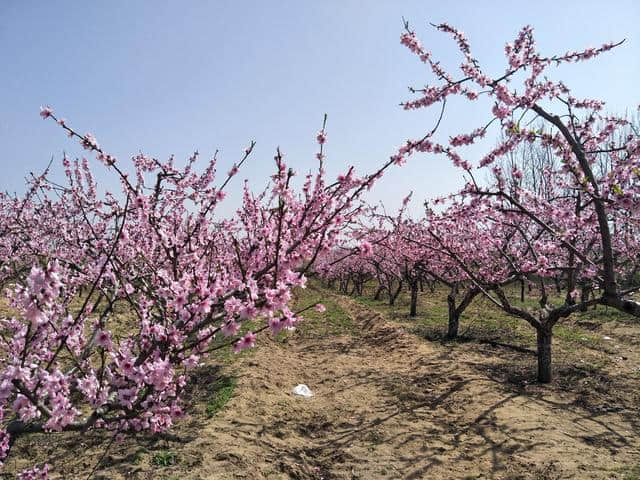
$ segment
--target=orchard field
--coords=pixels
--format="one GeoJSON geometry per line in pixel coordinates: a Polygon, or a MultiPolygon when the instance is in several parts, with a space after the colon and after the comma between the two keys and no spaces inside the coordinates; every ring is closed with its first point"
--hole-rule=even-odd
{"type": "Polygon", "coordinates": [[[315,280],[309,288],[296,292],[297,304],[323,300],[328,308],[324,314],[311,314],[296,331],[280,333],[262,348],[235,356],[220,352],[215,368],[207,367],[196,373],[188,398],[187,414],[168,436],[137,435],[115,444],[109,435],[94,433],[79,443],[75,434],[36,435],[19,440],[9,472],[38,461],[53,463],[64,478],[79,478],[95,467],[95,479],[202,479],[213,478],[302,479],[435,478],[487,479],[634,479],[640,477],[640,428],[638,407],[640,400],[640,329],[633,318],[601,309],[578,316],[555,337],[557,379],[550,389],[534,382],[535,337],[488,303],[480,301],[463,317],[460,339],[446,341],[447,310],[442,291],[420,293],[418,318],[408,317],[409,297],[402,294],[395,308],[371,299],[372,291],[361,297],[338,296],[315,280]],[[297,383],[307,383],[315,395],[309,399],[290,392],[297,383]]]}
{"type": "Polygon", "coordinates": [[[536,43],[532,26],[522,26],[496,59],[477,58],[465,33],[446,22],[416,28],[404,19],[398,42],[429,83],[409,87],[409,98],[400,104],[419,124],[419,134],[383,156],[356,166],[330,158],[330,118],[324,114],[307,165],[275,146],[267,163],[254,140],[239,149],[162,157],[140,151],[129,158],[85,130],[47,104],[40,108],[40,118],[79,154],[62,154],[27,174],[22,190],[7,188],[0,196],[0,478],[23,480],[86,479],[408,479],[640,479],[640,128],[638,98],[628,98],[622,112],[611,112],[602,99],[575,94],[564,77],[571,68],[581,72],[627,47],[625,37],[579,50],[549,51],[536,43]],[[459,182],[444,194],[434,195],[429,161],[445,162],[459,182]],[[412,191],[395,176],[411,162],[423,162],[427,181],[412,191]],[[370,200],[388,177],[393,178],[391,203],[370,200]],[[437,51],[436,35],[449,50],[437,51]]]}

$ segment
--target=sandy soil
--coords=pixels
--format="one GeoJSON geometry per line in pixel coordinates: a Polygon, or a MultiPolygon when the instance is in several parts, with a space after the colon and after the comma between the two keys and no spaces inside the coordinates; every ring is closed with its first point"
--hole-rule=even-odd
{"type": "MultiPolygon", "coordinates": [[[[64,434],[19,441],[9,468],[16,468],[46,456],[63,478],[87,478],[97,460],[103,459],[92,478],[104,479],[482,479],[629,479],[640,463],[640,423],[637,345],[626,343],[619,347],[619,362],[596,372],[586,366],[570,366],[559,360],[556,369],[557,381],[549,387],[532,383],[534,359],[519,351],[476,343],[458,343],[454,346],[426,340],[408,332],[404,325],[388,322],[372,309],[345,297],[335,297],[358,327],[337,336],[321,336],[300,332],[288,337],[285,342],[263,339],[262,346],[233,364],[239,383],[228,406],[213,418],[206,418],[198,402],[206,397],[217,372],[203,371],[193,392],[194,408],[175,430],[176,437],[140,437],[109,445],[109,438],[91,433],[80,444],[76,435],[64,434]],[[151,463],[151,457],[159,452],[175,452],[174,465],[161,466],[151,463]],[[307,399],[290,393],[298,382],[308,384],[316,395],[307,399]]],[[[623,327],[619,335],[630,335],[623,327]]]]}

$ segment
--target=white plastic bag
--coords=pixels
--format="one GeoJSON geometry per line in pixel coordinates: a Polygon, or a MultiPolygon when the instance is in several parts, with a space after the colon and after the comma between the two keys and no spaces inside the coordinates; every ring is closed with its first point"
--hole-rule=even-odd
{"type": "Polygon", "coordinates": [[[310,397],[314,395],[307,385],[303,384],[298,384],[295,388],[294,386],[293,392],[294,394],[306,397],[310,397]]]}

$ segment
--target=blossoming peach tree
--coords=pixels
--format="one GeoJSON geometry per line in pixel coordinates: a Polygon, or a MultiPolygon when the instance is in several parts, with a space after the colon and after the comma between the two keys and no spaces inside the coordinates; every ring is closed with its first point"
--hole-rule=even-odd
{"type": "MultiPolygon", "coordinates": [[[[389,161],[373,174],[358,179],[351,168],[335,182],[326,182],[324,166],[325,127],[318,134],[318,172],[307,174],[300,188],[294,187],[293,174],[278,150],[269,188],[254,196],[245,182],[243,199],[234,219],[218,219],[215,213],[231,181],[253,150],[253,142],[220,184],[216,184],[216,156],[199,171],[197,152],[179,169],[172,158],[164,162],[139,154],[127,165],[102,149],[92,134],[79,134],[49,108],[43,108],[41,117],[54,120],[120,180],[121,194],[100,193],[88,161],[62,159],[67,181],[63,185],[49,180],[48,171],[31,179],[26,195],[18,197],[5,194],[0,197],[0,282],[14,315],[0,319],[0,420],[0,461],[5,458],[15,437],[27,433],[103,428],[117,432],[147,430],[158,432],[168,429],[183,412],[181,396],[189,380],[189,372],[215,350],[229,345],[235,352],[255,346],[257,333],[267,330],[275,333],[295,325],[309,306],[296,312],[289,309],[292,288],[305,286],[306,273],[320,253],[329,250],[360,210],[360,195],[376,181],[393,161],[389,161]],[[127,321],[113,319],[114,311],[128,311],[127,321]],[[242,326],[252,320],[253,332],[242,326]]],[[[23,474],[24,478],[45,478],[48,470],[37,467],[23,474]]]]}
{"type": "Polygon", "coordinates": [[[439,104],[441,119],[448,99],[458,96],[473,102],[487,97],[493,103],[487,123],[470,132],[438,142],[433,129],[421,139],[407,142],[394,157],[399,164],[416,152],[445,155],[471,178],[457,202],[463,207],[452,208],[449,221],[470,225],[469,231],[477,231],[476,254],[460,248],[460,243],[450,236],[439,238],[443,253],[453,258],[478,287],[525,278],[539,283],[539,308],[530,309],[514,305],[499,288],[493,297],[485,290],[484,294],[507,313],[523,318],[536,329],[538,337],[538,379],[543,382],[551,381],[551,349],[552,329],[558,321],[589,305],[598,304],[609,306],[640,317],[640,304],[630,296],[639,286],[628,281],[636,265],[640,198],[640,137],[626,118],[604,114],[602,101],[574,98],[564,82],[551,80],[545,75],[552,66],[589,60],[623,43],[608,43],[599,47],[553,56],[544,56],[537,51],[531,27],[522,28],[514,42],[505,46],[506,66],[504,71],[491,76],[482,69],[463,33],[446,24],[434,26],[454,39],[462,56],[459,77],[449,73],[420,42],[408,25],[400,40],[433,72],[437,83],[420,89],[409,89],[419,97],[404,104],[404,109],[419,109],[439,104]],[[544,174],[553,183],[553,193],[542,195],[521,183],[505,181],[505,177],[522,179],[523,171],[503,172],[498,161],[520,146],[536,144],[549,149],[560,162],[544,174]],[[493,124],[497,125],[503,138],[479,160],[479,168],[495,167],[495,181],[486,186],[474,181],[472,162],[464,160],[461,148],[476,143],[493,124]],[[560,301],[552,300],[544,281],[558,276],[560,271],[566,295],[560,301]],[[593,292],[593,296],[580,295],[579,288],[593,292]],[[607,169],[598,168],[604,156],[607,169]],[[542,125],[535,128],[528,127],[535,122],[542,125]],[[477,221],[485,225],[477,229],[477,221]]]}

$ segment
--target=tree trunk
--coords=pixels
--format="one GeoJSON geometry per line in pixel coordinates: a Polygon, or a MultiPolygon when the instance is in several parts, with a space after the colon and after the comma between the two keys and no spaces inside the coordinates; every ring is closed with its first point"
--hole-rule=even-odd
{"type": "Polygon", "coordinates": [[[383,285],[379,285],[372,299],[377,301],[381,299],[380,298],[385,288],[383,285]]]}
{"type": "Polygon", "coordinates": [[[417,314],[417,310],[418,290],[419,286],[417,282],[415,282],[411,284],[411,294],[410,313],[410,317],[415,317],[417,314]]]}
{"type": "Polygon", "coordinates": [[[588,309],[588,307],[585,302],[587,302],[589,298],[589,290],[587,287],[583,286],[581,289],[581,301],[583,304],[580,309],[582,312],[586,312],[588,309]]]}
{"type": "Polygon", "coordinates": [[[397,298],[401,291],[403,283],[399,280],[397,289],[396,289],[394,293],[390,288],[389,293],[389,304],[390,306],[394,306],[397,298]]]}
{"type": "Polygon", "coordinates": [[[457,286],[455,283],[447,297],[448,309],[448,325],[447,338],[451,339],[456,338],[458,334],[459,324],[459,316],[456,307],[455,303],[457,291],[457,286]]]}
{"type": "Polygon", "coordinates": [[[551,354],[552,342],[552,333],[551,329],[541,328],[537,328],[537,349],[538,371],[538,381],[541,383],[550,383],[552,379],[552,358],[551,354]]]}
{"type": "Polygon", "coordinates": [[[557,294],[560,295],[562,292],[562,286],[559,277],[554,277],[554,282],[557,294]]]}
{"type": "Polygon", "coordinates": [[[447,298],[449,318],[447,338],[457,338],[458,333],[460,317],[476,296],[483,292],[478,287],[472,287],[468,288],[457,307],[456,306],[456,300],[459,290],[458,283],[451,285],[451,290],[447,298]]]}
{"type": "Polygon", "coordinates": [[[457,338],[458,334],[459,326],[459,315],[455,307],[450,304],[449,307],[449,312],[448,325],[447,338],[452,339],[457,338]]]}
{"type": "Polygon", "coordinates": [[[523,302],[525,301],[525,282],[522,278],[522,280],[520,280],[520,301],[523,302]]]}

